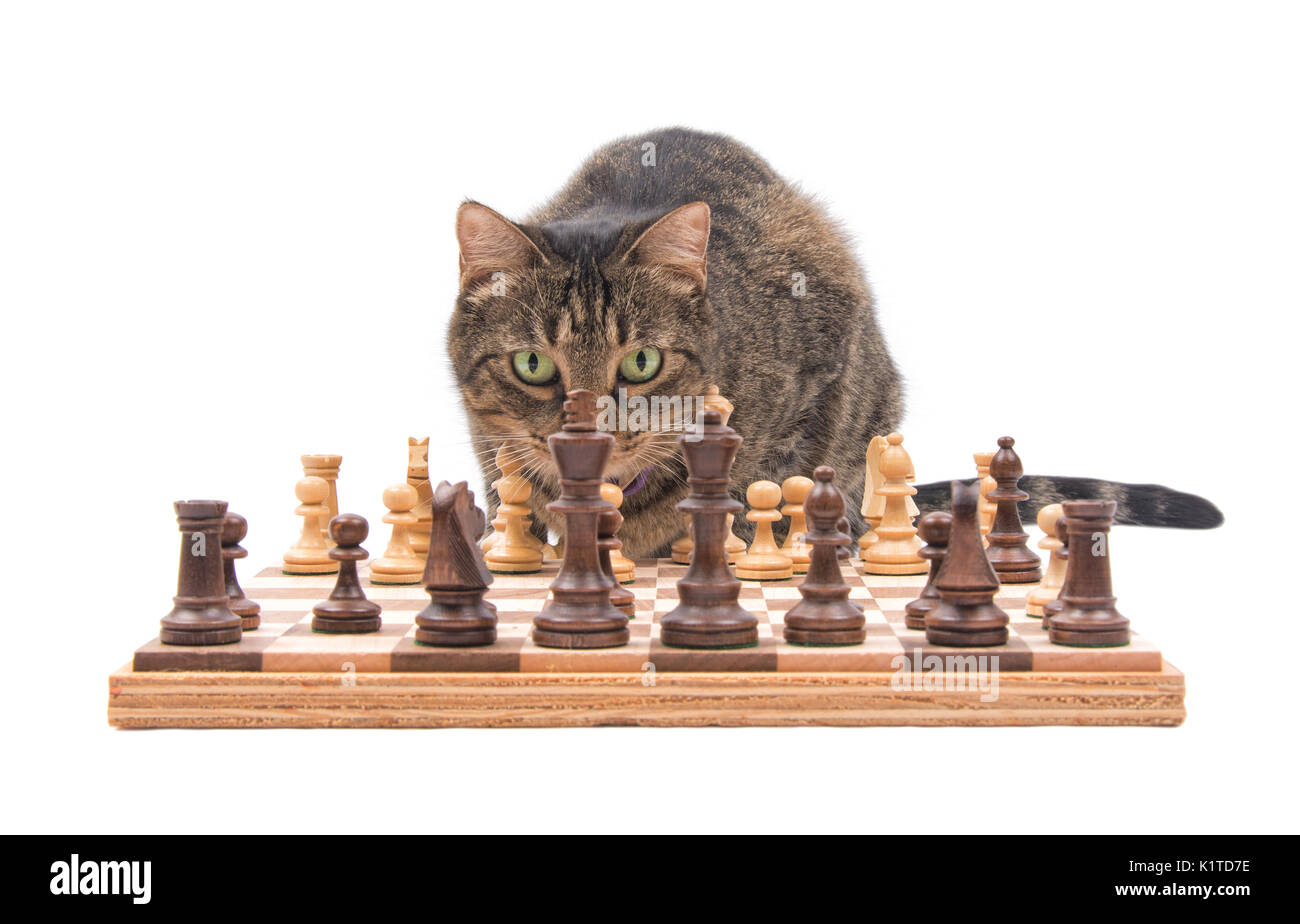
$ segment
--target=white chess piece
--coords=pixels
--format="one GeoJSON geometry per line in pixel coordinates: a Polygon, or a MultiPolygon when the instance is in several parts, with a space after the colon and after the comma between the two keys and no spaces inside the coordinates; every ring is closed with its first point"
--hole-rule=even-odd
{"type": "Polygon", "coordinates": [[[532,573],[541,570],[543,558],[542,544],[539,539],[531,534],[531,509],[528,505],[533,486],[520,472],[523,462],[519,454],[503,445],[497,452],[495,461],[503,476],[492,483],[500,501],[496,515],[492,521],[493,531],[484,558],[490,571],[502,573],[532,573]]]}
{"type": "Polygon", "coordinates": [[[329,557],[326,540],[321,530],[322,522],[328,523],[330,512],[328,505],[329,483],[319,476],[307,476],[296,482],[295,493],[300,505],[294,511],[303,518],[302,530],[298,539],[283,556],[283,571],[287,574],[324,574],[337,572],[339,564],[329,557]]]}
{"type": "Polygon", "coordinates": [[[375,584],[408,585],[421,583],[425,562],[411,547],[410,532],[418,524],[419,518],[413,511],[418,502],[418,490],[407,482],[389,486],[383,493],[383,501],[389,512],[384,515],[383,522],[392,525],[391,537],[384,554],[371,562],[369,567],[370,583],[375,584]]]}
{"type": "Polygon", "coordinates": [[[1067,562],[1058,552],[1065,546],[1057,537],[1057,523],[1063,515],[1063,507],[1059,504],[1049,504],[1041,508],[1037,517],[1037,523],[1044,536],[1038,543],[1038,548],[1048,552],[1050,556],[1048,566],[1040,584],[1028,593],[1026,599],[1026,611],[1028,615],[1042,617],[1044,605],[1058,597],[1063,584],[1067,562]]]}

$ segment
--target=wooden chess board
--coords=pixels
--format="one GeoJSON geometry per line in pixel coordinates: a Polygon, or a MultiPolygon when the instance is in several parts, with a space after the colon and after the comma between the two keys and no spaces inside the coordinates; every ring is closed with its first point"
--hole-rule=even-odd
{"type": "Polygon", "coordinates": [[[929,646],[922,632],[905,628],[902,609],[924,586],[925,576],[863,576],[850,561],[842,564],[853,598],[867,610],[867,642],[847,647],[807,647],[782,641],[781,618],[800,598],[795,580],[742,583],[741,604],[760,617],[758,646],[716,651],[670,648],[659,643],[659,619],[677,603],[676,581],[687,569],[666,560],[638,562],[635,581],[636,613],[628,646],[580,651],[540,648],[528,638],[532,616],[541,609],[559,565],[549,561],[537,575],[497,575],[487,597],[499,608],[499,639],[492,647],[456,649],[425,646],[413,640],[415,615],[429,600],[423,588],[365,585],[367,596],[383,605],[381,631],[366,635],[331,635],[311,631],[311,606],[328,596],[334,576],[286,576],[274,567],[242,581],[246,594],[262,605],[262,625],[235,644],[207,647],[164,646],[155,638],[137,650],[132,661],[110,677],[109,721],[120,727],[508,726],[633,725],[1175,725],[1185,719],[1183,676],[1139,633],[1123,648],[1091,649],[1052,645],[1037,620],[1024,614],[1025,595],[1034,585],[1004,585],[996,601],[1011,617],[1011,639],[1005,646],[963,649],[929,646]]]}

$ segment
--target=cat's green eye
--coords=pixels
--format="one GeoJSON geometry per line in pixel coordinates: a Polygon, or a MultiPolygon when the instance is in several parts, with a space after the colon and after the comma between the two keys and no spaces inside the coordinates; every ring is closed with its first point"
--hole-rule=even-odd
{"type": "Polygon", "coordinates": [[[661,365],[661,354],[657,349],[646,347],[629,353],[620,361],[619,371],[622,377],[630,383],[641,383],[651,380],[658,372],[661,365]]]}
{"type": "Polygon", "coordinates": [[[544,353],[528,350],[514,352],[513,359],[513,367],[515,372],[523,382],[533,385],[545,385],[551,383],[556,377],[556,368],[552,359],[544,353]]]}

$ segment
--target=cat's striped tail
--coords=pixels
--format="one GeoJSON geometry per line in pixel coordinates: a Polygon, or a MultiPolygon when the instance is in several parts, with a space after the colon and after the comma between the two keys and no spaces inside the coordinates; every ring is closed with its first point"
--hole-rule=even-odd
{"type": "MultiPolygon", "coordinates": [[[[1048,504],[1081,499],[1113,500],[1117,502],[1116,524],[1189,529],[1208,529],[1220,526],[1224,521],[1223,515],[1213,503],[1201,497],[1154,484],[1128,484],[1081,477],[1025,475],[1020,479],[1019,487],[1030,495],[1030,499],[1019,504],[1022,524],[1033,524],[1039,509],[1048,504]]],[[[914,500],[921,512],[950,509],[950,482],[935,482],[918,486],[914,500]]]]}

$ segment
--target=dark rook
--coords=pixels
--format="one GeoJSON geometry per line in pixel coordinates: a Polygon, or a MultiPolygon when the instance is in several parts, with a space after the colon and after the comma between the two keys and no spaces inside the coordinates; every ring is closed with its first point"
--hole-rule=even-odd
{"type": "Polygon", "coordinates": [[[214,500],[175,501],[174,507],[182,535],[177,593],[172,611],[161,620],[160,642],[177,645],[214,645],[238,642],[242,633],[240,617],[231,611],[225,587],[222,543],[223,519],[227,510],[227,502],[214,500]]]}
{"type": "Polygon", "coordinates": [[[1081,647],[1107,647],[1122,646],[1129,643],[1129,621],[1115,609],[1109,553],[1109,533],[1117,505],[1115,501],[1079,500],[1062,503],[1069,538],[1068,543],[1067,576],[1059,598],[1063,606],[1050,616],[1049,637],[1053,643],[1081,647]]]}

